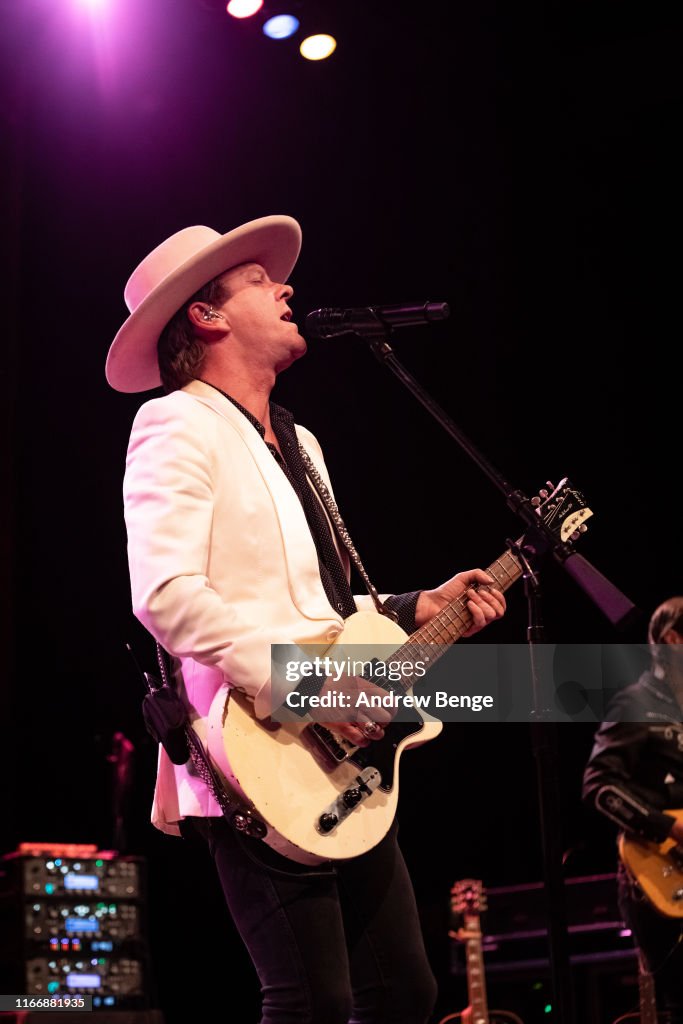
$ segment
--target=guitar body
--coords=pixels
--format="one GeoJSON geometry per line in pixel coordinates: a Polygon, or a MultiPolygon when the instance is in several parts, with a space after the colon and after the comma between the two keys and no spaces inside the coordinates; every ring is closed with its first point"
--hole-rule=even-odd
{"type": "MultiPolygon", "coordinates": [[[[399,762],[403,751],[437,737],[443,724],[416,709],[403,706],[400,722],[392,722],[384,731],[384,738],[359,749],[318,723],[258,721],[253,715],[251,701],[226,686],[217,692],[208,715],[208,752],[228,791],[266,826],[265,842],[286,857],[304,864],[356,857],[374,847],[387,834],[397,809],[399,786],[399,762]]],[[[381,662],[395,654],[397,661],[415,662],[414,651],[420,651],[431,666],[449,646],[468,631],[471,621],[466,592],[447,604],[409,637],[392,619],[374,612],[358,612],[349,618],[340,637],[326,649],[316,647],[317,658],[333,652],[336,661],[377,659],[381,662]]],[[[565,478],[551,492],[541,491],[544,500],[536,510],[548,529],[566,543],[586,529],[585,520],[593,514],[580,493],[565,478]]],[[[514,550],[508,548],[487,570],[502,592],[523,574],[522,565],[514,550]]],[[[412,678],[391,683],[396,693],[411,694],[412,678]]]]}
{"type": "MultiPolygon", "coordinates": [[[[264,723],[254,718],[252,702],[234,690],[221,689],[214,700],[209,715],[208,743],[211,757],[230,788],[255,810],[269,828],[264,841],[287,858],[306,864],[355,857],[376,845],[387,833],[395,815],[398,801],[398,764],[403,751],[435,738],[442,731],[442,723],[415,710],[413,721],[393,723],[386,729],[384,738],[364,748],[349,748],[350,756],[339,764],[322,756],[310,737],[310,726],[308,722],[264,723]],[[346,791],[357,786],[360,771],[379,770],[382,783],[327,835],[316,827],[321,815],[333,806],[346,791]]],[[[374,612],[357,612],[347,620],[344,631],[328,649],[339,660],[345,657],[343,649],[346,645],[363,645],[363,659],[387,657],[387,649],[396,650],[408,639],[404,631],[389,618],[374,612]]]]}
{"type": "MultiPolygon", "coordinates": [[[[660,844],[644,841],[622,834],[618,841],[619,854],[629,874],[639,885],[654,907],[663,915],[674,918],[683,918],[683,857],[674,839],[668,839],[660,844]]],[[[683,821],[683,810],[673,810],[668,812],[676,817],[678,821],[683,821]]]]}

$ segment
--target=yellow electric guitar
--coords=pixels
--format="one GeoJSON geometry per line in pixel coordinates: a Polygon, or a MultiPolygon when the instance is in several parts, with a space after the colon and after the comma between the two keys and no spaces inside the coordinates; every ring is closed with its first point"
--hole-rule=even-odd
{"type": "MultiPolygon", "coordinates": [[[[399,788],[399,762],[403,751],[433,739],[442,729],[442,723],[417,710],[402,711],[402,721],[389,724],[382,739],[360,749],[319,724],[300,720],[280,725],[255,719],[250,701],[238,692],[225,687],[219,691],[209,712],[208,751],[229,792],[261,821],[264,841],[290,859],[307,864],[354,857],[374,847],[386,835],[396,812],[399,788]]],[[[330,646],[321,645],[320,655],[342,653],[350,645],[363,645],[363,659],[373,657],[373,646],[382,662],[391,650],[391,661],[414,664],[420,659],[429,667],[470,628],[471,619],[464,596],[454,601],[409,637],[392,619],[374,612],[357,612],[347,620],[342,635],[330,646]]],[[[550,493],[541,491],[537,512],[554,534],[565,543],[576,537],[592,513],[580,492],[565,479],[550,493]]],[[[509,548],[486,570],[503,592],[522,576],[523,568],[518,556],[509,548]]],[[[413,694],[415,678],[391,682],[394,693],[413,694]]]]}
{"type": "Polygon", "coordinates": [[[486,909],[486,895],[480,880],[465,879],[454,884],[451,891],[451,917],[452,925],[448,936],[465,944],[465,960],[468,996],[468,1006],[462,1011],[450,1014],[440,1020],[439,1024],[450,1024],[457,1021],[461,1024],[522,1024],[521,1020],[514,1012],[488,1009],[480,916],[486,909]]]}
{"type": "MultiPolygon", "coordinates": [[[[645,895],[661,914],[674,918],[683,918],[683,849],[671,838],[659,844],[642,840],[626,834],[620,834],[618,842],[619,854],[629,874],[639,885],[645,895]]],[[[679,821],[683,821],[683,810],[670,810],[668,812],[679,821]]]]}

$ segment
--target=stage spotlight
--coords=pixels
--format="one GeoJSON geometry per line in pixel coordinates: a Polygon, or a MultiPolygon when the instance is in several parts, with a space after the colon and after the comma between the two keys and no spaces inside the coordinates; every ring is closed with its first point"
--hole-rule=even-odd
{"type": "Polygon", "coordinates": [[[108,5],[109,0],[78,0],[78,5],[82,8],[94,12],[98,12],[104,10],[108,5]]]}
{"type": "Polygon", "coordinates": [[[256,13],[263,5],[263,0],[230,0],[226,9],[229,14],[234,17],[240,19],[249,17],[256,13]]]}
{"type": "Polygon", "coordinates": [[[304,39],[300,47],[300,52],[303,57],[309,60],[319,60],[327,58],[336,48],[336,41],[332,36],[325,34],[317,34],[304,39]]]}
{"type": "Polygon", "coordinates": [[[284,14],[269,18],[263,26],[263,30],[264,34],[273,39],[277,40],[287,38],[294,34],[299,27],[299,22],[295,16],[284,14]]]}

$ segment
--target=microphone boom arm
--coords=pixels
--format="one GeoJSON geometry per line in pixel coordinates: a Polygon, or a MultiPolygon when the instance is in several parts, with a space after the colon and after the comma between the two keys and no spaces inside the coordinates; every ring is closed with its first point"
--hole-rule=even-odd
{"type": "Polygon", "coordinates": [[[629,625],[638,613],[636,606],[617,588],[582,556],[578,556],[571,546],[560,541],[537,513],[529,498],[519,489],[512,486],[474,444],[396,357],[385,333],[384,337],[371,338],[368,343],[376,358],[387,366],[470,457],[505,497],[508,507],[523,520],[526,532],[526,545],[531,556],[549,550],[593,602],[618,629],[629,625]]]}

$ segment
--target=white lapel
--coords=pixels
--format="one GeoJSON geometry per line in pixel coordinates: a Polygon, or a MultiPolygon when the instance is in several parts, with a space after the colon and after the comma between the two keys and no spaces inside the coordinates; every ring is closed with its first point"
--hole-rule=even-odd
{"type": "Polygon", "coordinates": [[[329,603],[321,582],[317,553],[300,500],[256,429],[231,401],[214,388],[200,381],[193,380],[181,390],[211,408],[237,432],[253,459],[271,497],[280,528],[290,583],[290,590],[295,604],[304,616],[313,619],[341,618],[329,603]]]}

